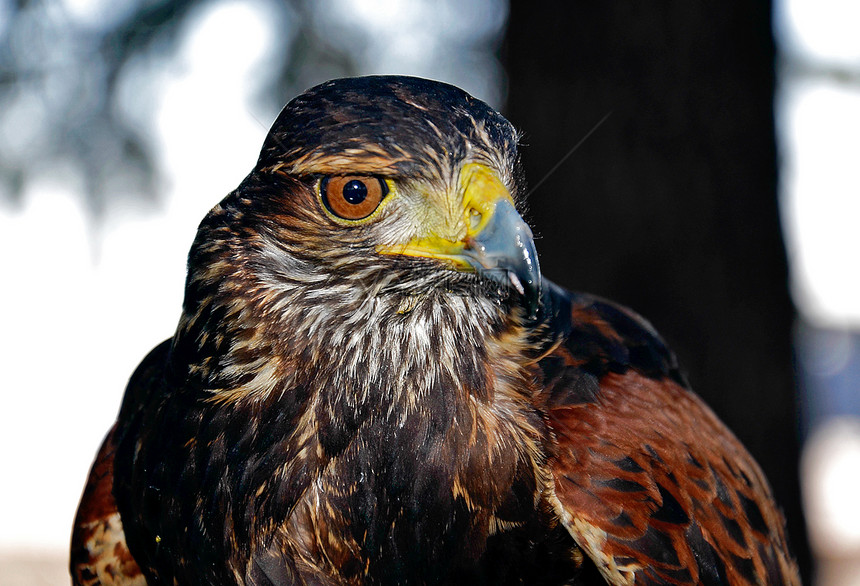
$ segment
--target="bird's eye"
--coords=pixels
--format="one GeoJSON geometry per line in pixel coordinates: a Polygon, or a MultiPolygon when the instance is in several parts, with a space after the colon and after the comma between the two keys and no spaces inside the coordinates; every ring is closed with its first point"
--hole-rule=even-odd
{"type": "Polygon", "coordinates": [[[340,218],[348,220],[359,220],[367,217],[375,211],[388,191],[387,185],[381,178],[364,176],[330,176],[324,178],[320,184],[320,192],[323,203],[329,212],[340,218]]]}

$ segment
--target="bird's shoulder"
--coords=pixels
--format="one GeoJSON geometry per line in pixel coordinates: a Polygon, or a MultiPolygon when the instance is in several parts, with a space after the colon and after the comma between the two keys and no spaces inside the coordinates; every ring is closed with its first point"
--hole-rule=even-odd
{"type": "Polygon", "coordinates": [[[172,339],[166,339],[151,350],[144,358],[135,370],[130,378],[123,397],[118,417],[118,433],[124,433],[129,422],[135,419],[137,414],[148,410],[163,397],[167,395],[165,382],[172,348],[172,339]]]}
{"type": "Polygon", "coordinates": [[[623,374],[633,370],[651,379],[672,381],[682,388],[689,386],[674,354],[649,322],[629,308],[597,296],[566,290],[545,279],[543,285],[541,320],[546,328],[541,334],[554,351],[545,353],[540,363],[545,385],[570,396],[551,396],[554,404],[587,399],[597,389],[593,384],[609,373],[623,374]],[[574,376],[577,372],[589,376],[581,385],[571,385],[564,377],[574,376]],[[576,391],[583,393],[582,397],[575,397],[576,391]]]}
{"type": "Polygon", "coordinates": [[[652,326],[631,310],[597,297],[568,292],[550,283],[544,296],[545,318],[554,335],[554,346],[538,362],[542,387],[540,399],[554,441],[548,450],[557,508],[563,523],[612,584],[719,584],[796,584],[796,568],[788,553],[782,515],[774,503],[768,483],[755,461],[714,413],[689,388],[676,359],[652,326]]]}

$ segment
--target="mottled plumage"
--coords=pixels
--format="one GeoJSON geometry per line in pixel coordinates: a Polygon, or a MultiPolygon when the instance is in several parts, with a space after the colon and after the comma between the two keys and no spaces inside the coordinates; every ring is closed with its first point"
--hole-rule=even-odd
{"type": "Polygon", "coordinates": [[[288,104],[270,131],[254,171],[203,220],[191,250],[183,311],[176,333],[147,356],[130,380],[118,418],[93,467],[73,531],[71,569],[75,584],[497,584],[800,584],[785,541],[783,520],[759,467],[729,431],[689,389],[674,357],[644,319],[613,303],[562,290],[540,276],[530,232],[514,209],[518,198],[517,133],[501,115],[455,87],[410,77],[370,77],[336,80],[311,89],[288,104]]]}

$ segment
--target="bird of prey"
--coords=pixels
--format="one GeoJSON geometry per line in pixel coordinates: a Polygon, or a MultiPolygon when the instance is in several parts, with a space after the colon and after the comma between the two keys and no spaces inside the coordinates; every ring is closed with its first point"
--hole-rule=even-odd
{"type": "Polygon", "coordinates": [[[518,171],[517,132],[498,112],[454,86],[413,77],[375,76],[328,81],[291,100],[273,124],[254,170],[203,219],[190,252],[183,310],[175,334],[148,354],[130,379],[118,416],[96,458],[77,513],[72,539],[71,568],[74,584],[265,585],[452,584],[799,584],[797,568],[787,548],[783,516],[758,465],[713,412],[690,390],[674,356],[648,322],[624,307],[593,296],[565,291],[542,277],[530,229],[518,213],[523,191],[518,171]]]}

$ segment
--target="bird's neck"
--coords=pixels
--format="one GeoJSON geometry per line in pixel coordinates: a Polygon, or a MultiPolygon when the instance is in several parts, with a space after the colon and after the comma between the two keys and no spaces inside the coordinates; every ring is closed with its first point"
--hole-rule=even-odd
{"type": "MultiPolygon", "coordinates": [[[[258,512],[249,518],[278,519],[295,526],[288,533],[313,540],[321,526],[337,537],[347,556],[371,543],[377,557],[396,554],[384,544],[396,537],[424,554],[416,567],[446,558],[480,555],[481,545],[494,535],[526,525],[547,484],[542,471],[543,420],[533,405],[531,362],[526,353],[528,331],[492,297],[456,295],[442,289],[418,298],[390,293],[357,293],[346,286],[268,290],[241,285],[247,294],[240,307],[221,307],[217,291],[188,304],[174,342],[174,360],[185,365],[185,376],[196,379],[201,402],[213,405],[213,417],[221,417],[233,452],[259,454],[262,465],[241,482],[248,492],[232,496],[258,512]],[[464,543],[478,544],[477,548],[465,552],[456,537],[438,543],[447,528],[456,527],[464,543]],[[246,429],[233,429],[241,421],[246,429]]],[[[299,543],[292,546],[309,552],[329,547],[326,543],[299,543]]]]}
{"type": "Polygon", "coordinates": [[[411,295],[397,288],[396,276],[379,274],[333,282],[325,275],[306,274],[304,282],[280,283],[275,287],[265,281],[265,276],[235,274],[220,278],[217,288],[209,284],[216,280],[206,275],[197,282],[191,279],[184,313],[174,340],[177,363],[188,365],[188,374],[199,381],[199,386],[222,399],[249,398],[259,401],[311,383],[322,392],[343,394],[345,402],[359,404],[392,403],[403,394],[416,399],[440,390],[468,389],[478,397],[492,393],[497,382],[486,367],[496,362],[502,370],[519,369],[521,344],[508,344],[525,336],[524,330],[501,303],[488,297],[460,294],[438,288],[421,295],[411,295]],[[236,291],[241,291],[241,302],[236,302],[236,291]]]}
{"type": "Polygon", "coordinates": [[[291,535],[318,535],[321,528],[338,538],[320,544],[312,538],[295,546],[312,552],[323,548],[332,559],[362,549],[369,558],[406,560],[409,571],[449,564],[466,565],[481,555],[492,536],[526,526],[547,483],[541,472],[542,420],[531,405],[531,386],[523,356],[524,332],[507,321],[492,301],[452,297],[435,299],[367,300],[366,314],[353,313],[350,317],[317,315],[305,323],[319,329],[325,347],[308,347],[309,354],[317,357],[312,378],[317,407],[306,412],[306,422],[315,432],[314,442],[324,456],[314,463],[318,474],[296,506],[291,535]],[[412,544],[414,552],[397,551],[394,544],[412,544]]]}
{"type": "Polygon", "coordinates": [[[497,342],[509,325],[497,306],[486,300],[475,300],[452,295],[437,294],[429,298],[413,298],[395,295],[368,296],[356,304],[338,305],[335,300],[310,306],[287,328],[294,332],[294,348],[302,348],[316,366],[315,377],[320,377],[331,389],[340,388],[360,402],[393,404],[400,399],[418,400],[440,392],[447,394],[465,388],[483,399],[497,384],[486,365],[495,360],[508,362],[516,361],[518,357],[502,352],[497,342]]]}

